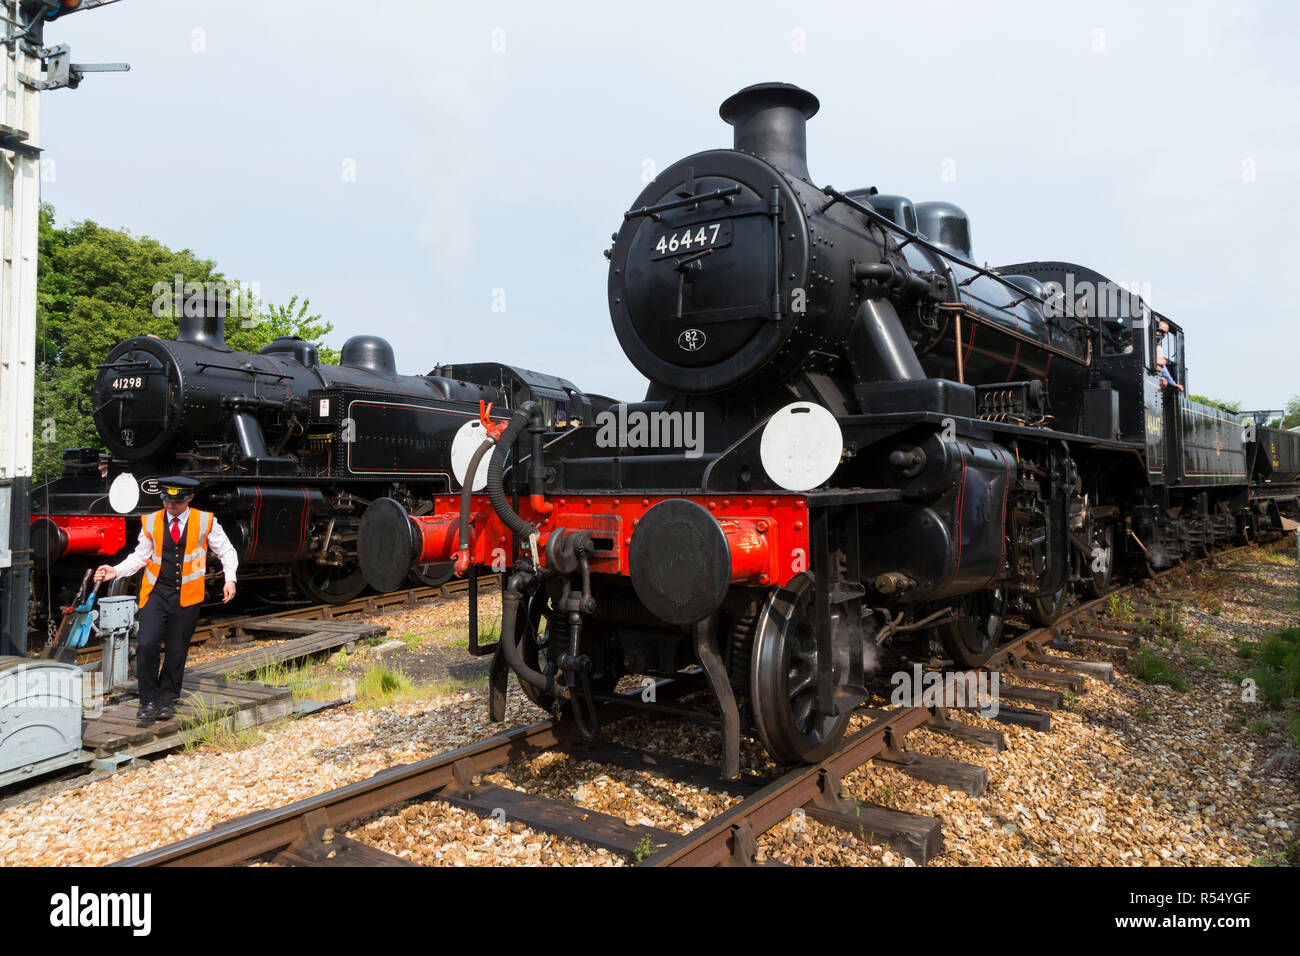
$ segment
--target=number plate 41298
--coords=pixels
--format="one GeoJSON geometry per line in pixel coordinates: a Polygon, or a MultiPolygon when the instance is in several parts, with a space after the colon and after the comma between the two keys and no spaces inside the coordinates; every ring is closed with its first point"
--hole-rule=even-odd
{"type": "Polygon", "coordinates": [[[659,235],[652,247],[652,259],[662,259],[670,256],[687,255],[707,249],[723,247],[731,244],[732,234],[732,224],[730,220],[723,220],[718,222],[700,223],[677,227],[670,231],[659,235]]]}

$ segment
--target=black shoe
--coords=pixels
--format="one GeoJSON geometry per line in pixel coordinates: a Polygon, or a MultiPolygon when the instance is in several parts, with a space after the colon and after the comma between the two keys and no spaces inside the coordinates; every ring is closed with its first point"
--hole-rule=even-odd
{"type": "Polygon", "coordinates": [[[146,704],[141,704],[138,710],[138,719],[141,725],[148,725],[154,723],[158,716],[158,710],[155,704],[150,703],[146,704]]]}
{"type": "Polygon", "coordinates": [[[157,716],[159,720],[169,720],[176,717],[176,709],[174,703],[165,703],[160,706],[157,711],[157,716]]]}

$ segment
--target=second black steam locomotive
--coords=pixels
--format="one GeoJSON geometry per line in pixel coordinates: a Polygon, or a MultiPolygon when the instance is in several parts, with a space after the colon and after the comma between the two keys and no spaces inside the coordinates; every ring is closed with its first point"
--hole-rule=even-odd
{"type": "MultiPolygon", "coordinates": [[[[344,344],[339,365],[320,364],[315,347],[297,338],[281,337],[254,354],[231,350],[224,342],[225,300],[215,296],[182,313],[176,340],[141,335],[119,343],[101,366],[92,395],[96,429],[109,454],[79,449],[66,452],[64,476],[34,491],[32,539],[35,560],[50,571],[33,576],[41,593],[35,607],[64,604],[85,567],[115,559],[135,544],[140,514],[157,509],[157,477],[181,473],[201,481],[197,503],[217,514],[239,554],[241,593],[275,591],[268,584],[291,583],[291,591],[321,602],[342,603],[355,597],[366,587],[356,560],[356,530],[367,505],[376,498],[393,496],[418,515],[446,508],[455,487],[450,453],[456,433],[490,404],[494,421],[525,400],[540,404],[548,429],[563,429],[592,418],[594,400],[564,379],[493,362],[437,367],[427,375],[399,375],[391,345],[375,335],[356,335],[344,344]]],[[[451,577],[450,563],[413,567],[412,583],[437,584],[451,577]]]]}

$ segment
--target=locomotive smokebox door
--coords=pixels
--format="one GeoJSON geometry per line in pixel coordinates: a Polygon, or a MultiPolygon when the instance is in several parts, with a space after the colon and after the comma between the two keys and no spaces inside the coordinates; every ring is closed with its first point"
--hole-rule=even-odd
{"type": "Polygon", "coordinates": [[[726,536],[718,522],[700,504],[684,499],[668,499],[650,508],[640,520],[633,533],[629,550],[629,567],[632,584],[642,603],[659,618],[672,624],[689,624],[705,619],[722,605],[731,579],[732,560],[726,536]]]}

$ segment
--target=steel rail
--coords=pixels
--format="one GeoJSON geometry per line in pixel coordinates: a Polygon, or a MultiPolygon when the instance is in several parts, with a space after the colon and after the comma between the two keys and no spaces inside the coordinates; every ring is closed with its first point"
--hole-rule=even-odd
{"type": "MultiPolygon", "coordinates": [[[[572,743],[578,738],[575,724],[551,719],[512,729],[473,744],[417,762],[380,771],[370,778],[280,807],[244,815],[198,835],[119,861],[112,866],[233,865],[289,846],[304,835],[306,815],[327,809],[332,824],[369,816],[404,801],[423,797],[437,800],[436,791],[454,782],[454,765],[466,759],[481,773],[535,752],[572,743]]],[[[838,780],[897,744],[906,733],[932,720],[932,708],[911,706],[887,712],[840,744],[829,758],[817,764],[794,769],[645,860],[642,866],[704,866],[727,862],[735,856],[738,835],[747,824],[755,838],[826,792],[828,781],[838,780]]],[[[1003,667],[1029,644],[1043,642],[1063,622],[1109,602],[1111,596],[1141,585],[1139,581],[1119,586],[1106,595],[1068,609],[1052,626],[1031,628],[1001,648],[989,664],[1003,667]]],[[[670,697],[695,689],[682,682],[664,681],[658,686],[670,697]]],[[[610,720],[629,715],[634,709],[615,705],[604,719],[610,720]]],[[[1196,562],[1248,550],[1253,544],[1214,553],[1196,562]]],[[[1191,563],[1184,563],[1152,575],[1157,579],[1191,563]]]]}
{"type": "Polygon", "coordinates": [[[757,836],[790,816],[792,812],[822,795],[824,774],[841,778],[886,750],[893,734],[899,736],[928,722],[933,715],[928,707],[907,707],[893,711],[854,734],[821,763],[793,770],[722,814],[713,818],[665,849],[646,858],[638,865],[659,867],[676,866],[715,866],[733,858],[739,828],[747,822],[757,836]]]}
{"type": "MultiPolygon", "coordinates": [[[[890,747],[892,734],[899,740],[907,732],[928,722],[934,714],[931,708],[906,707],[891,712],[849,738],[831,757],[819,764],[796,769],[685,836],[664,850],[642,861],[639,866],[715,866],[731,861],[740,850],[737,837],[742,827],[748,823],[755,838],[787,818],[794,811],[823,795],[825,775],[838,780],[890,747]]],[[[1130,582],[1064,611],[1051,625],[1031,628],[1010,641],[984,666],[987,670],[1012,664],[1032,645],[1039,646],[1052,638],[1054,630],[1076,617],[1109,603],[1111,596],[1139,587],[1142,582],[1130,582]]],[[[1180,568],[1251,548],[1245,544],[1158,572],[1151,577],[1156,580],[1180,568]]]]}
{"type": "MultiPolygon", "coordinates": [[[[404,801],[424,797],[437,800],[436,791],[454,782],[454,765],[468,759],[479,773],[538,752],[577,742],[580,736],[575,722],[550,719],[514,728],[443,754],[379,771],[369,778],[279,807],[255,812],[230,820],[201,834],[118,861],[112,866],[229,866],[289,846],[306,833],[306,815],[326,809],[333,825],[368,816],[404,801]]],[[[654,686],[657,698],[671,701],[698,689],[692,679],[659,680],[654,686]]],[[[641,712],[635,708],[615,703],[600,712],[603,725],[641,712]]],[[[635,700],[645,691],[641,687],[624,695],[635,700]]]]}
{"type": "Polygon", "coordinates": [[[115,866],[230,866],[288,846],[304,834],[304,817],[315,811],[328,810],[331,822],[341,824],[348,820],[365,817],[402,802],[429,794],[453,782],[453,766],[460,760],[470,760],[478,771],[487,771],[533,751],[568,743],[574,734],[573,725],[551,719],[505,731],[492,737],[428,759],[383,770],[364,780],[283,806],[241,816],[203,833],[111,864],[115,866]]]}

